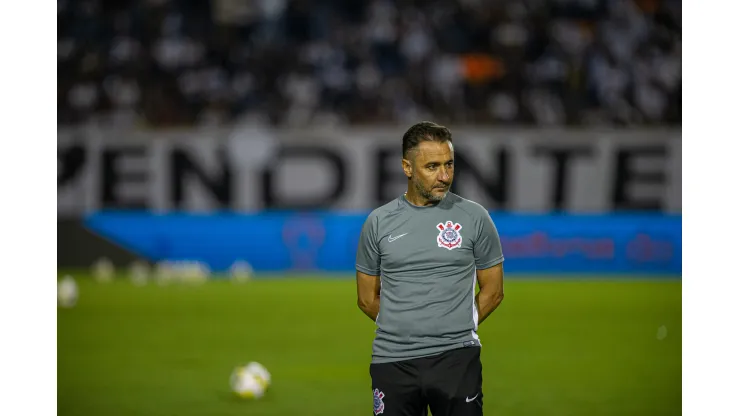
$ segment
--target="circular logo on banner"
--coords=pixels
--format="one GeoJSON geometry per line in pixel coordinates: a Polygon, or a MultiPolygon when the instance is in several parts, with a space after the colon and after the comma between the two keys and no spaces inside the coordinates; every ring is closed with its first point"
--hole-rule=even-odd
{"type": "Polygon", "coordinates": [[[283,227],[283,241],[290,255],[293,269],[300,270],[308,270],[315,269],[318,252],[324,242],[325,230],[323,222],[314,216],[310,215],[297,215],[286,220],[283,227]]]}

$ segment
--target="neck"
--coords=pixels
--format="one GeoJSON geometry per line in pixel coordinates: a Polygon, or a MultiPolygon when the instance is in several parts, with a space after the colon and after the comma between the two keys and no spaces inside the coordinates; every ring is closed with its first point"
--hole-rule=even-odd
{"type": "Polygon", "coordinates": [[[417,193],[414,187],[409,186],[408,190],[404,195],[407,200],[413,205],[420,206],[429,206],[436,205],[439,201],[431,201],[421,195],[417,193]]]}

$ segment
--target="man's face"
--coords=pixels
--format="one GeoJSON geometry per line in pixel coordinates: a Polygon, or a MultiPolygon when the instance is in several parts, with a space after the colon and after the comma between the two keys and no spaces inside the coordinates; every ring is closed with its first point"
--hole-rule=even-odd
{"type": "Polygon", "coordinates": [[[430,202],[437,202],[442,200],[449,191],[454,175],[454,150],[451,142],[422,141],[417,147],[409,153],[409,160],[404,159],[404,170],[418,193],[430,202]]]}

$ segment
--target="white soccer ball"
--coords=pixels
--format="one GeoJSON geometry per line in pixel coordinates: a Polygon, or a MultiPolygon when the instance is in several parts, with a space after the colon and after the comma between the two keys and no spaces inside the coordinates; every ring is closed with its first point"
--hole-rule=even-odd
{"type": "Polygon", "coordinates": [[[251,279],[253,275],[253,268],[248,262],[244,261],[237,261],[232,264],[229,270],[232,281],[237,282],[245,282],[251,279]]]}
{"type": "Polygon", "coordinates": [[[70,276],[65,276],[58,284],[58,305],[65,308],[69,308],[74,307],[79,297],[78,287],[75,280],[70,276]]]}
{"type": "Polygon", "coordinates": [[[179,278],[181,282],[191,284],[201,284],[207,281],[210,275],[210,269],[206,264],[196,261],[191,262],[183,262],[180,266],[179,278]]]}
{"type": "Polygon", "coordinates": [[[145,262],[137,260],[133,262],[130,266],[129,271],[129,277],[132,283],[136,286],[142,286],[147,284],[149,278],[150,272],[150,268],[145,262]]]}
{"type": "Polygon", "coordinates": [[[115,267],[111,261],[107,258],[104,257],[97,260],[92,266],[92,274],[94,278],[97,282],[103,283],[107,283],[111,282],[114,278],[116,272],[115,267]]]}
{"type": "Polygon", "coordinates": [[[156,263],[154,275],[154,279],[160,286],[164,286],[169,284],[175,281],[177,277],[177,273],[176,264],[169,261],[164,260],[156,263]]]}
{"type": "Polygon", "coordinates": [[[268,389],[271,383],[271,375],[264,366],[256,362],[252,362],[244,366],[239,366],[233,370],[230,381],[232,391],[239,397],[247,399],[258,399],[262,398],[268,389]]]}

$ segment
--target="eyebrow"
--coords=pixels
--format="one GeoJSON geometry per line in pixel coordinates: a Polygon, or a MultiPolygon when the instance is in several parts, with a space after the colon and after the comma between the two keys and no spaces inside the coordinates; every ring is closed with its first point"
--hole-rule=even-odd
{"type": "MultiPolygon", "coordinates": [[[[440,162],[434,161],[430,161],[425,164],[425,166],[427,166],[435,164],[440,164],[440,162]]],[[[450,162],[454,162],[454,158],[451,158],[444,162],[443,163],[443,164],[450,163],[450,162]]]]}

